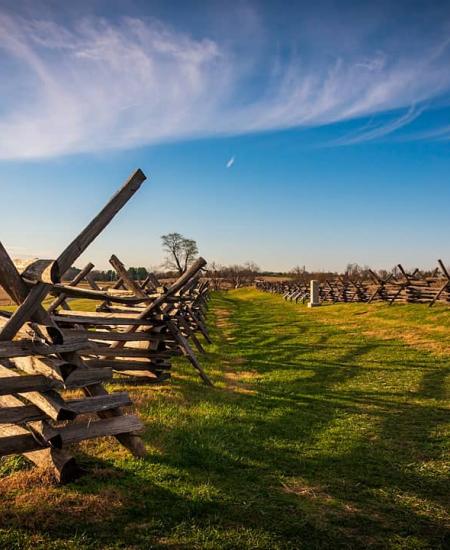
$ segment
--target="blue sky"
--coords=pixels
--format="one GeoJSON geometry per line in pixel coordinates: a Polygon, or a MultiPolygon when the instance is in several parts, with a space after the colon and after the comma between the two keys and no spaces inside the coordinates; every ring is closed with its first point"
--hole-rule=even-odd
{"type": "Polygon", "coordinates": [[[293,7],[273,2],[183,2],[95,1],[83,3],[0,1],[0,184],[2,207],[0,238],[13,256],[55,257],[136,166],[141,167],[150,179],[82,259],[104,268],[113,251],[129,265],[157,266],[162,261],[160,235],[175,230],[197,240],[202,254],[210,261],[234,263],[252,260],[265,269],[282,270],[298,264],[313,269],[343,269],[349,261],[389,268],[399,261],[408,267],[434,265],[438,257],[450,262],[450,154],[450,3],[429,1],[367,2],[299,2],[293,7]]]}

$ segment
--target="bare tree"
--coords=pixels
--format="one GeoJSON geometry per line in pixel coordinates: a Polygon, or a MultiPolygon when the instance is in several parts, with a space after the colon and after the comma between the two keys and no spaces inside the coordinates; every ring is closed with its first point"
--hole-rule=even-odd
{"type": "Polygon", "coordinates": [[[196,241],[185,237],[178,233],[170,233],[161,237],[163,248],[167,254],[165,264],[167,268],[176,270],[180,275],[186,271],[189,266],[196,258],[198,254],[198,249],[196,241]]]}
{"type": "Polygon", "coordinates": [[[237,264],[228,266],[222,268],[223,276],[226,279],[231,282],[234,288],[239,288],[242,286],[253,284],[256,277],[260,270],[259,266],[258,266],[253,262],[247,262],[241,266],[237,264]]]}
{"type": "Polygon", "coordinates": [[[214,261],[210,263],[207,271],[207,276],[214,290],[218,290],[221,288],[221,284],[223,279],[223,266],[214,261]]]}
{"type": "Polygon", "coordinates": [[[296,266],[292,268],[290,272],[293,276],[295,280],[303,280],[306,272],[306,270],[305,266],[301,266],[297,265],[296,266]]]}
{"type": "Polygon", "coordinates": [[[369,277],[369,266],[361,266],[356,263],[348,263],[346,269],[345,274],[352,279],[363,280],[369,277]]]}
{"type": "Polygon", "coordinates": [[[198,253],[198,249],[196,241],[191,239],[184,239],[183,245],[184,259],[183,268],[183,272],[186,271],[190,264],[192,264],[197,257],[198,253]]]}

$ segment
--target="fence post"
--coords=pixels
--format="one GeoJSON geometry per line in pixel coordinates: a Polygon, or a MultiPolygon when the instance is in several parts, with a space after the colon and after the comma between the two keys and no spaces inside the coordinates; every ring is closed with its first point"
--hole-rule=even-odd
{"type": "Polygon", "coordinates": [[[319,296],[319,281],[317,280],[311,280],[310,283],[310,300],[308,304],[308,307],[315,307],[320,305],[319,296]]]}

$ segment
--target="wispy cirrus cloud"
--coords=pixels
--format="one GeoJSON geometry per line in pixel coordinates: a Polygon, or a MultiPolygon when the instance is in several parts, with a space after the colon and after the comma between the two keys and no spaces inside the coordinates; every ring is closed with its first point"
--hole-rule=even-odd
{"type": "Polygon", "coordinates": [[[0,142],[0,158],[49,156],[67,153],[126,147],[194,134],[205,125],[204,118],[210,113],[218,99],[205,92],[225,79],[226,69],[216,44],[208,39],[195,41],[185,35],[174,33],[158,23],[125,18],[115,26],[102,19],[86,19],[79,22],[72,29],[63,28],[50,21],[32,21],[4,16],[0,18],[0,46],[11,61],[8,87],[2,89],[3,105],[7,104],[0,117],[0,134],[8,137],[0,142]]]}
{"type": "Polygon", "coordinates": [[[392,133],[409,124],[420,116],[426,108],[423,106],[417,107],[413,104],[407,111],[399,116],[392,117],[388,122],[380,123],[376,124],[372,121],[353,132],[327,143],[328,146],[332,145],[336,146],[351,145],[381,138],[392,133]]]}
{"type": "MultiPolygon", "coordinates": [[[[274,50],[261,61],[262,54],[250,46],[245,54],[230,41],[210,36],[206,30],[201,37],[175,28],[155,19],[142,17],[118,17],[113,20],[91,16],[73,19],[63,24],[54,20],[0,13],[0,58],[5,76],[0,84],[0,159],[37,158],[130,147],[186,138],[238,134],[296,127],[312,127],[397,110],[403,111],[389,123],[364,130],[341,141],[346,144],[377,138],[395,131],[418,117],[427,102],[450,89],[448,38],[440,35],[418,53],[407,48],[369,47],[360,32],[351,50],[311,51],[301,42],[282,52],[274,50]]],[[[264,42],[260,35],[258,45],[264,42]]]]}

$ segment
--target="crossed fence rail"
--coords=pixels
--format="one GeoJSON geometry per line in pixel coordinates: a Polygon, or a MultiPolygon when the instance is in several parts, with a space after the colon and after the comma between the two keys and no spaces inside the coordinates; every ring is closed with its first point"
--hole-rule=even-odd
{"type": "Polygon", "coordinates": [[[213,385],[194,354],[191,342],[199,352],[204,351],[197,333],[210,342],[205,323],[208,298],[208,284],[199,280],[206,261],[200,258],[170,286],[164,287],[152,273],[145,281],[137,282],[130,278],[122,262],[113,254],[110,261],[120,277],[112,289],[101,289],[89,275],[94,266],[90,263],[68,284],[61,284],[61,278],[136,192],[147,177],[138,169],[102,210],[55,260],[38,260],[17,266],[0,242],[0,284],[17,307],[14,312],[0,311],[0,457],[11,454],[23,454],[37,465],[51,468],[60,482],[68,482],[82,473],[70,450],[71,444],[112,435],[135,456],[145,456],[146,450],[140,436],[143,426],[140,419],[126,410],[133,404],[127,392],[108,392],[103,385],[115,376],[127,376],[142,381],[160,382],[170,377],[171,357],[185,355],[207,385],[213,385]],[[72,311],[70,302],[73,298],[92,300],[91,311],[72,311]],[[90,288],[81,288],[80,283],[87,284],[90,288]],[[80,394],[74,399],[73,390],[80,394]],[[48,306],[48,297],[54,297],[48,306]]]}
{"type": "MultiPolygon", "coordinates": [[[[320,303],[357,302],[363,302],[384,301],[390,304],[396,303],[416,303],[427,304],[431,307],[437,302],[450,305],[450,273],[442,261],[438,259],[438,266],[431,275],[425,275],[417,269],[409,274],[400,263],[397,267],[398,271],[396,274],[392,273],[383,278],[378,275],[373,271],[369,270],[370,279],[362,280],[352,277],[347,274],[323,281],[319,283],[319,299],[320,303]]],[[[310,299],[310,283],[306,280],[272,282],[259,279],[256,283],[257,288],[264,291],[281,294],[286,300],[304,303],[310,299]]]]}

